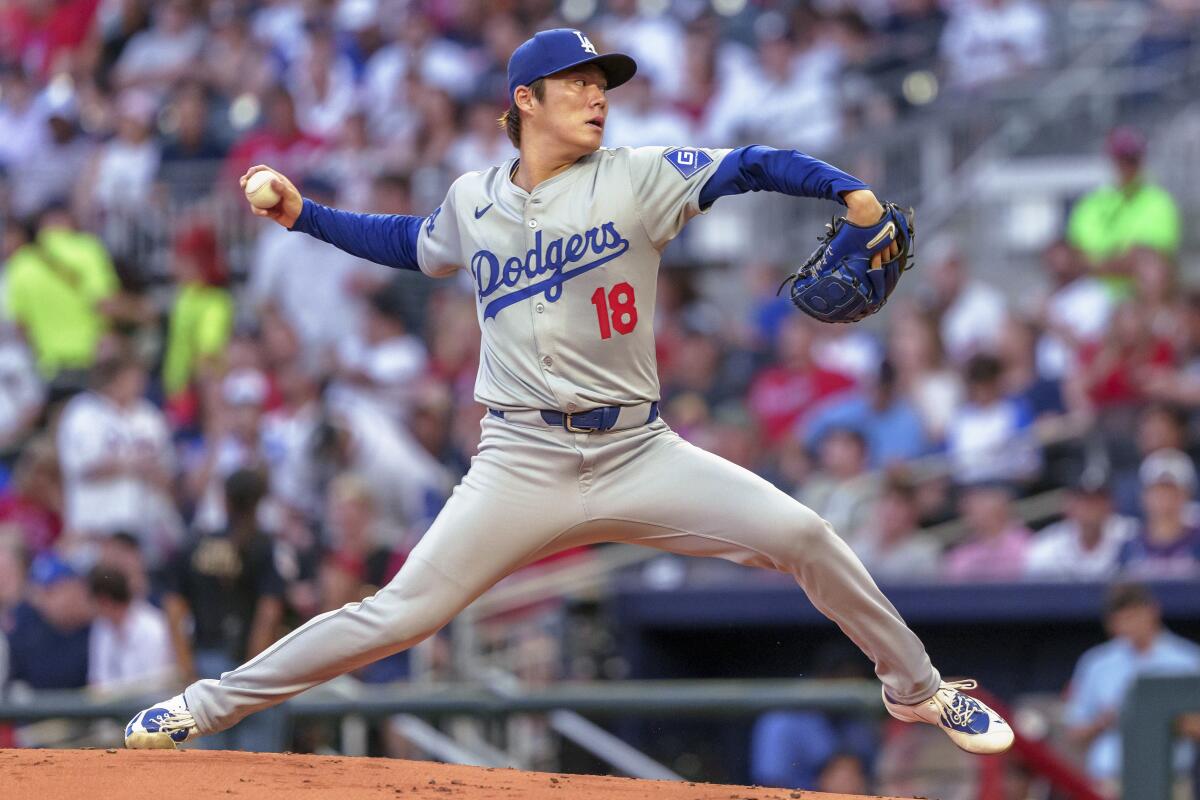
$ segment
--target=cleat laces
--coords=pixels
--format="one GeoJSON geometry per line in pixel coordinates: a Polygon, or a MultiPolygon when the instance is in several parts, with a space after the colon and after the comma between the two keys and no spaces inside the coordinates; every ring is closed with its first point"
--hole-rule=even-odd
{"type": "Polygon", "coordinates": [[[941,690],[933,696],[942,710],[942,717],[948,720],[953,726],[967,727],[976,713],[980,710],[979,704],[969,697],[959,692],[977,688],[977,681],[970,679],[959,681],[946,682],[941,690]],[[941,693],[946,690],[952,690],[954,693],[952,702],[947,703],[941,693]]]}
{"type": "Polygon", "coordinates": [[[159,717],[155,720],[160,732],[167,733],[171,733],[177,731],[186,731],[195,726],[195,721],[192,715],[186,711],[171,711],[159,717]]]}

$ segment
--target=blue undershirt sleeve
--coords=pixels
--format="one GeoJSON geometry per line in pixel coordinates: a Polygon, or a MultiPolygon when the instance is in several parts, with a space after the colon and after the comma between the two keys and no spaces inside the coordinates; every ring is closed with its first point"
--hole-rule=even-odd
{"type": "Polygon", "coordinates": [[[754,191],[772,191],[795,196],[833,200],[844,204],[841,193],[869,188],[867,184],[820,160],[794,150],[781,150],[759,145],[752,145],[733,150],[727,154],[701,190],[699,201],[700,208],[705,211],[720,197],[754,191]]]}
{"type": "Polygon", "coordinates": [[[419,271],[417,256],[418,233],[425,218],[408,215],[363,214],[330,208],[305,198],[301,213],[290,230],[306,233],[351,254],[385,266],[419,271]]]}

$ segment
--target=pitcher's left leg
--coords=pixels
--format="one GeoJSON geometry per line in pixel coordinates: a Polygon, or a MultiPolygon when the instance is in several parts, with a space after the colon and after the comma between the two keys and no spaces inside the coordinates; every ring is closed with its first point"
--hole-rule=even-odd
{"type": "Polygon", "coordinates": [[[634,524],[614,526],[615,535],[623,540],[680,553],[720,557],[731,561],[792,573],[816,608],[835,622],[874,663],[877,675],[895,700],[911,703],[930,697],[941,683],[921,643],[877,586],[855,554],[818,515],[755,474],[688,443],[658,422],[641,430],[639,435],[595,442],[600,446],[593,483],[584,496],[589,516],[634,524]]]}
{"type": "Polygon", "coordinates": [[[945,683],[933,667],[920,641],[881,592],[854,553],[819,516],[751,472],[687,443],[659,422],[628,436],[591,440],[583,450],[595,473],[583,498],[590,520],[608,522],[608,540],[622,540],[679,553],[720,557],[740,563],[777,569],[793,574],[815,606],[841,628],[873,662],[884,687],[884,703],[890,715],[904,721],[929,723],[941,728],[960,747],[972,753],[996,753],[1009,749],[1014,737],[1006,722],[988,706],[960,691],[974,687],[974,681],[945,683]]]}

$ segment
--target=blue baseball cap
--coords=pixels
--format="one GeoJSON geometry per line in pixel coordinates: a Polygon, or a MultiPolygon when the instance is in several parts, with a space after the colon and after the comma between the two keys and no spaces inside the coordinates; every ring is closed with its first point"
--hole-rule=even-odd
{"type": "Polygon", "coordinates": [[[511,56],[508,65],[509,99],[511,103],[516,87],[523,85],[527,86],[536,80],[569,68],[585,64],[595,64],[603,70],[608,80],[608,88],[612,89],[626,82],[634,76],[638,67],[633,58],[623,53],[599,54],[587,36],[577,29],[559,28],[539,32],[518,47],[511,56]]]}
{"type": "Polygon", "coordinates": [[[57,555],[52,553],[43,553],[35,558],[31,565],[28,576],[31,583],[40,587],[48,587],[62,580],[78,577],[77,574],[67,562],[57,555]]]}

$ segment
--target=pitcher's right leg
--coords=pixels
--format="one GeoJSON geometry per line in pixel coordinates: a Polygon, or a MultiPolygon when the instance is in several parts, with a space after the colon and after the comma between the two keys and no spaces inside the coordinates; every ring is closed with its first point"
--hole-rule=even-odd
{"type": "Polygon", "coordinates": [[[373,596],[314,618],[244,664],[214,680],[201,680],[187,687],[183,694],[138,714],[126,729],[126,740],[129,747],[172,747],[190,737],[225,730],[253,712],[281,702],[324,681],[411,646],[432,635],[483,592],[565,531],[584,522],[578,487],[579,455],[566,435],[515,426],[485,418],[483,442],[469,472],[394,579],[373,596]]]}

